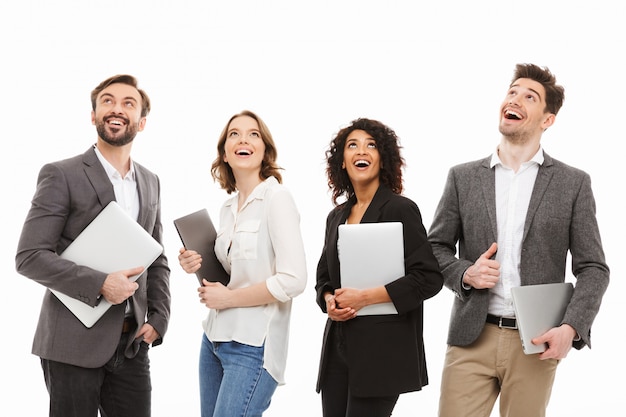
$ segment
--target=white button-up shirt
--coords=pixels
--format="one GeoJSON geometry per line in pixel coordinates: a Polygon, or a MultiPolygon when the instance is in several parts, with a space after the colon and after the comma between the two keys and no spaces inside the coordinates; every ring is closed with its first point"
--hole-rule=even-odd
{"type": "Polygon", "coordinates": [[[491,167],[495,167],[495,187],[498,231],[496,260],[500,263],[500,278],[495,287],[490,290],[489,313],[497,316],[514,317],[515,315],[511,294],[511,288],[521,285],[520,270],[522,240],[528,207],[539,167],[543,162],[543,152],[541,147],[531,160],[522,164],[517,172],[510,168],[503,165],[496,150],[491,159],[491,167]]]}
{"type": "Polygon", "coordinates": [[[130,163],[130,170],[124,177],[106,160],[97,147],[94,147],[96,155],[104,168],[110,181],[113,185],[116,201],[133,219],[137,220],[139,212],[140,205],[134,166],[132,159],[130,163]]]}
{"type": "MultiPolygon", "coordinates": [[[[137,220],[140,208],[139,197],[133,162],[130,162],[130,170],[124,177],[114,168],[112,164],[107,161],[95,145],[94,149],[97,156],[113,186],[116,201],[133,219],[137,220]]],[[[127,300],[125,309],[126,316],[132,315],[131,309],[131,305],[127,300]]]]}
{"type": "Polygon", "coordinates": [[[215,254],[230,275],[229,289],[244,288],[264,281],[269,291],[278,301],[269,304],[252,307],[223,309],[218,311],[211,309],[204,323],[206,336],[213,342],[233,341],[254,346],[261,346],[265,343],[264,367],[279,384],[283,384],[287,356],[292,298],[304,292],[307,276],[304,247],[300,229],[300,216],[290,192],[274,178],[270,177],[256,187],[239,211],[237,194],[225,202],[220,213],[220,223],[215,244],[215,254]]]}

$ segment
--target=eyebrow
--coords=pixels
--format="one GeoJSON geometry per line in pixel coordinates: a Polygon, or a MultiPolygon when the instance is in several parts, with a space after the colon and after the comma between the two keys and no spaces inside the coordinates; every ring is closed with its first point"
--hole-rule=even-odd
{"type": "MultiPolygon", "coordinates": [[[[112,94],[108,93],[104,93],[100,96],[100,100],[101,99],[105,97],[108,97],[115,98],[112,94]]],[[[131,96],[126,96],[128,97],[124,97],[123,100],[131,100],[137,103],[138,101],[137,99],[131,96]]]]}
{"type": "Polygon", "coordinates": [[[255,128],[249,129],[243,129],[236,127],[232,127],[234,128],[229,128],[226,133],[230,133],[234,131],[239,132],[254,132],[259,133],[261,132],[260,129],[255,128]]]}
{"type": "MultiPolygon", "coordinates": [[[[361,141],[360,140],[359,138],[355,138],[349,137],[346,139],[346,143],[361,141]]],[[[365,137],[364,140],[366,142],[372,142],[376,143],[376,139],[374,137],[368,136],[370,137],[365,137]]]]}
{"type": "Polygon", "coordinates": [[[532,88],[528,87],[523,87],[518,84],[514,84],[510,86],[512,87],[510,88],[515,87],[527,89],[531,91],[537,95],[540,99],[541,100],[543,100],[543,98],[540,93],[532,88]]]}

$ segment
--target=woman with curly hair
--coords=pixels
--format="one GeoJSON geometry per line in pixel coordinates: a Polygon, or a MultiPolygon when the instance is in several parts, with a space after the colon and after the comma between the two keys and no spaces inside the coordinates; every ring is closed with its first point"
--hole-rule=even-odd
{"type": "Polygon", "coordinates": [[[402,171],[404,164],[397,136],[393,130],[376,120],[361,118],[339,131],[326,153],[328,184],[335,207],[327,217],[324,247],[318,264],[316,288],[318,305],[328,317],[323,339],[317,390],[321,392],[323,415],[327,417],[389,417],[401,393],[419,390],[428,383],[423,341],[423,301],[439,293],[443,283],[443,279],[429,243],[419,209],[413,201],[402,195],[403,189],[402,171]],[[373,223],[378,222],[403,222],[405,274],[384,286],[362,289],[342,288],[337,247],[338,227],[342,224],[373,223]],[[392,302],[398,314],[382,315],[358,315],[359,310],[367,305],[392,302]]]}

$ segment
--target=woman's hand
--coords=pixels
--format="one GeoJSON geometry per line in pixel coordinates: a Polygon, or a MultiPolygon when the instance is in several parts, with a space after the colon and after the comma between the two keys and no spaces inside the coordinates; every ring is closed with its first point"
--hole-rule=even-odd
{"type": "Polygon", "coordinates": [[[366,290],[362,290],[353,288],[340,288],[335,291],[335,302],[341,307],[345,308],[349,307],[357,311],[369,304],[366,301],[366,290]]]}
{"type": "Polygon", "coordinates": [[[325,297],[327,312],[329,318],[334,321],[346,321],[355,318],[357,314],[356,310],[350,307],[342,308],[338,306],[335,295],[328,293],[325,297]]]}
{"type": "MultiPolygon", "coordinates": [[[[340,288],[335,290],[333,298],[333,303],[336,313],[341,317],[351,316],[346,319],[355,318],[358,311],[369,305],[382,303],[391,302],[388,292],[384,286],[363,289],[347,288],[340,288]]],[[[327,300],[327,306],[330,316],[330,311],[327,300]]]]}
{"type": "Polygon", "coordinates": [[[203,278],[203,286],[198,289],[200,301],[202,303],[208,308],[219,310],[234,307],[234,303],[233,292],[222,284],[218,282],[210,282],[203,278]]]}
{"type": "Polygon", "coordinates": [[[194,273],[200,269],[202,260],[201,255],[195,251],[191,250],[186,250],[184,247],[179,250],[179,254],[178,259],[180,264],[184,271],[190,274],[194,273]]]}

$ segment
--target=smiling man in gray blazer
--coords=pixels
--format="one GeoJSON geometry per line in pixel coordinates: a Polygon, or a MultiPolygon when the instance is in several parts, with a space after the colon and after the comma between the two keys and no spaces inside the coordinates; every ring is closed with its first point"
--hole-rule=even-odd
{"type": "Polygon", "coordinates": [[[558,362],[567,355],[572,346],[578,349],[590,344],[590,330],[609,281],[609,269],[605,261],[595,211],[595,204],[589,175],[554,159],[544,152],[540,143],[543,132],[553,124],[564,99],[564,90],[549,70],[532,64],[518,64],[508,91],[500,109],[500,142],[494,154],[484,159],[455,166],[451,169],[429,233],[429,239],[444,275],[444,283],[455,295],[449,326],[448,343],[441,384],[439,415],[443,417],[489,417],[496,399],[500,394],[500,415],[508,417],[545,416],[558,362]],[[516,324],[510,289],[515,286],[561,282],[565,280],[568,251],[571,255],[572,272],[576,280],[575,290],[560,326],[551,329],[533,341],[537,344],[548,343],[548,349],[540,354],[524,355],[516,324]]]}
{"type": "Polygon", "coordinates": [[[164,253],[145,271],[140,267],[108,274],[78,265],[59,256],[108,203],[115,200],[147,231],[160,243],[162,239],[159,180],[157,176],[130,158],[130,150],[136,134],[143,130],[151,103],[145,92],[137,87],[137,80],[129,75],[116,75],[102,82],[91,92],[92,110],[91,118],[98,134],[97,142],[83,154],[72,158],[47,164],[40,171],[34,197],[23,227],[16,255],[16,267],[18,272],[50,289],[59,291],[94,306],[103,298],[113,305],[92,328],[87,328],[49,291],[45,292],[33,345],[32,353],[40,357],[45,381],[50,397],[50,417],[97,417],[99,411],[108,417],[149,417],[151,405],[151,388],[148,349],[161,343],[167,329],[170,312],[169,269],[164,253]],[[128,278],[140,273],[140,277],[134,283],[128,278]]]}

